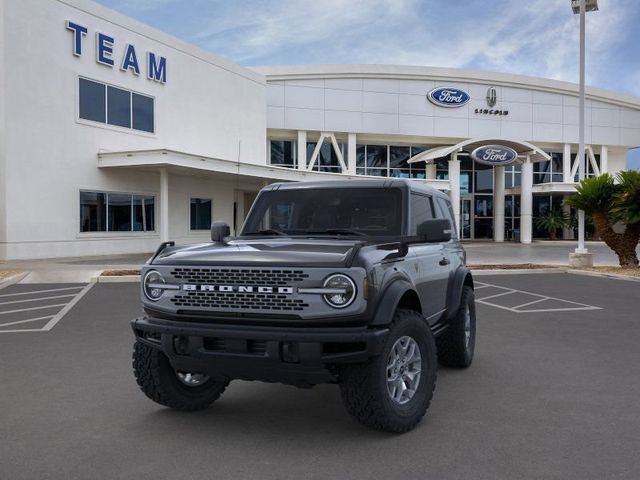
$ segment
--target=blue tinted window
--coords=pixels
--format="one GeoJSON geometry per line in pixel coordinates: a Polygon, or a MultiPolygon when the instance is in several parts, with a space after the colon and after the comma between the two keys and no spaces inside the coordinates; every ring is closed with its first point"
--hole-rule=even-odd
{"type": "Polygon", "coordinates": [[[134,93],[132,94],[133,122],[132,126],[134,129],[154,133],[154,99],[146,96],[134,93]]]}
{"type": "Polygon", "coordinates": [[[80,232],[87,232],[106,231],[106,194],[101,192],[80,192],[80,232]]]}
{"type": "Polygon", "coordinates": [[[131,95],[129,91],[109,86],[107,93],[107,122],[112,125],[130,128],[131,126],[131,95]]]}
{"type": "Polygon", "coordinates": [[[85,79],[79,78],[79,118],[88,120],[153,133],[155,129],[154,110],[154,98],[124,89],[85,79]]]}
{"type": "Polygon", "coordinates": [[[207,230],[211,227],[212,215],[211,216],[212,208],[212,203],[211,199],[191,198],[190,213],[190,226],[191,230],[207,230]]]}
{"type": "Polygon", "coordinates": [[[132,196],[128,194],[109,193],[108,196],[108,231],[132,231],[132,196]]]}
{"type": "Polygon", "coordinates": [[[133,215],[134,215],[132,227],[134,231],[155,231],[155,199],[153,196],[133,195],[133,215]]]}
{"type": "Polygon", "coordinates": [[[104,123],[106,118],[105,95],[105,86],[106,85],[80,78],[79,87],[79,116],[83,119],[104,123]]]}

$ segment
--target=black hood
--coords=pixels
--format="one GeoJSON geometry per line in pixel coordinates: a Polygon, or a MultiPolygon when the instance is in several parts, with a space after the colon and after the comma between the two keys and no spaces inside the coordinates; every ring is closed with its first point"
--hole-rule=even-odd
{"type": "Polygon", "coordinates": [[[210,243],[185,246],[178,246],[166,248],[151,262],[155,265],[197,265],[201,266],[212,265],[281,266],[311,266],[348,267],[361,242],[352,240],[284,238],[277,238],[242,240],[232,240],[225,244],[214,244],[210,243]]]}

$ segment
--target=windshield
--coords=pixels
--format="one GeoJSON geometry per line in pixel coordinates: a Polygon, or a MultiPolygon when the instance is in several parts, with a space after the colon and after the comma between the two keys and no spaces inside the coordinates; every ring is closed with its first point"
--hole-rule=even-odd
{"type": "Polygon", "coordinates": [[[242,235],[333,235],[374,236],[378,237],[397,236],[401,235],[402,209],[402,191],[396,188],[321,188],[317,189],[289,189],[262,193],[258,198],[242,230],[242,235]]]}

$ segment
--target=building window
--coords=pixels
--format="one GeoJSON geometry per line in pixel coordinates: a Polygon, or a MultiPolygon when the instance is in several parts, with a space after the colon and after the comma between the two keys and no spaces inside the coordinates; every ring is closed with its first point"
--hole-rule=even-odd
{"type": "Polygon", "coordinates": [[[155,231],[155,197],[151,195],[144,195],[124,193],[80,191],[80,232],[112,232],[155,231]]]}
{"type": "Polygon", "coordinates": [[[414,156],[424,151],[425,147],[417,146],[370,145],[357,145],[356,152],[356,174],[361,175],[390,177],[426,179],[426,173],[425,164],[421,162],[417,164],[409,164],[408,160],[414,156]]]}
{"type": "Polygon", "coordinates": [[[150,133],[154,133],[154,99],[148,96],[83,78],[79,78],[79,118],[82,119],[150,133]]]}
{"type": "Polygon", "coordinates": [[[106,123],[106,85],[80,78],[79,87],[79,114],[80,118],[97,122],[106,123]]]}
{"type": "Polygon", "coordinates": [[[296,141],[277,140],[270,140],[270,164],[272,165],[290,168],[297,168],[296,141]]]}
{"type": "Polygon", "coordinates": [[[106,231],[106,193],[98,192],[80,192],[80,232],[87,232],[106,231]]]}
{"type": "Polygon", "coordinates": [[[505,167],[505,188],[511,188],[516,187],[521,185],[521,165],[511,165],[505,167]]]}
{"type": "MultiPolygon", "coordinates": [[[[338,157],[331,142],[326,141],[322,144],[316,161],[311,170],[314,171],[340,173],[342,169],[339,162],[338,157]]],[[[313,142],[307,142],[307,164],[309,165],[317,144],[313,142]]],[[[341,153],[346,166],[348,161],[347,156],[347,145],[343,143],[338,143],[338,147],[341,153]]]]}
{"type": "MultiPolygon", "coordinates": [[[[548,194],[544,195],[533,195],[532,201],[533,227],[533,238],[548,238],[548,232],[542,228],[538,227],[536,223],[537,219],[546,215],[551,212],[563,209],[563,204],[564,196],[559,194],[551,195],[548,194]]],[[[562,232],[560,228],[557,233],[558,238],[562,238],[562,232]]]]}
{"type": "Polygon", "coordinates": [[[196,198],[191,198],[190,203],[190,230],[207,230],[211,228],[212,218],[212,199],[196,198]]]}
{"type": "MultiPolygon", "coordinates": [[[[585,148],[585,178],[596,176],[596,173],[591,162],[589,153],[585,148]]],[[[595,162],[599,169],[599,171],[601,167],[600,156],[599,154],[594,154],[595,162]]],[[[579,168],[578,168],[574,177],[574,182],[579,182],[579,168]]],[[[575,160],[577,156],[577,153],[571,155],[571,164],[574,165],[575,160]]]]}
{"type": "MultiPolygon", "coordinates": [[[[435,160],[436,168],[436,179],[441,180],[448,180],[449,178],[448,174],[449,170],[449,156],[445,157],[442,157],[435,160]]],[[[468,186],[468,179],[467,184],[468,186]]],[[[461,181],[462,183],[462,178],[461,181]]]]}
{"type": "Polygon", "coordinates": [[[551,160],[547,161],[537,162],[533,163],[533,183],[536,184],[557,182],[559,183],[563,182],[563,154],[558,152],[550,152],[551,160]]]}

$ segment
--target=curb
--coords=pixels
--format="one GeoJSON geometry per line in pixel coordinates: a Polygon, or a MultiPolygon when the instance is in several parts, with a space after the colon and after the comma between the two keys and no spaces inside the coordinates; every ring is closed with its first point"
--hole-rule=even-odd
{"type": "Polygon", "coordinates": [[[567,269],[566,273],[578,275],[590,276],[603,277],[613,279],[623,280],[636,282],[640,282],[640,277],[634,277],[623,275],[610,273],[598,272],[579,270],[567,269]]]}
{"type": "Polygon", "coordinates": [[[140,282],[140,275],[125,275],[121,276],[98,276],[92,278],[92,282],[97,283],[135,283],[140,282]]]}
{"type": "Polygon", "coordinates": [[[472,265],[469,267],[474,277],[475,276],[492,275],[528,274],[537,274],[560,273],[566,273],[566,269],[561,267],[555,268],[526,269],[474,269],[472,265]]]}
{"type": "Polygon", "coordinates": [[[2,289],[19,282],[20,281],[26,277],[26,276],[31,272],[27,271],[25,272],[21,272],[16,274],[9,277],[7,277],[2,280],[0,280],[0,289],[2,289]]]}
{"type": "Polygon", "coordinates": [[[472,266],[469,266],[474,276],[503,275],[515,274],[513,275],[532,274],[564,273],[568,274],[589,276],[605,278],[638,282],[640,282],[640,277],[632,277],[624,275],[603,272],[587,271],[565,267],[533,269],[516,269],[512,270],[504,269],[488,269],[474,270],[472,266]]]}

